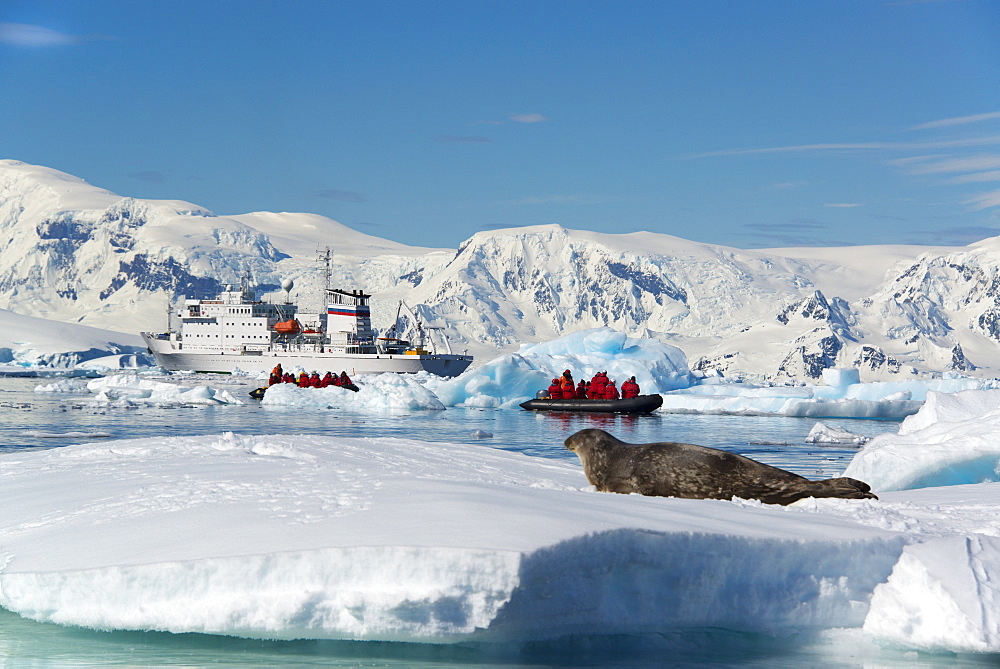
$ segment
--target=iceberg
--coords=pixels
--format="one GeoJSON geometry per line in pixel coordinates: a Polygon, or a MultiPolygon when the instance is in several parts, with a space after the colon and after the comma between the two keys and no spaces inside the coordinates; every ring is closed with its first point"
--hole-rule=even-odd
{"type": "Polygon", "coordinates": [[[917,488],[1000,481],[1000,402],[1000,390],[967,391],[951,394],[930,392],[920,411],[902,422],[898,433],[878,435],[855,455],[845,471],[845,475],[867,481],[875,491],[902,490],[917,488]]]}
{"type": "Polygon", "coordinates": [[[599,371],[607,371],[609,377],[619,384],[634,375],[644,394],[657,393],[689,386],[694,381],[685,356],[679,348],[648,338],[635,338],[606,327],[573,333],[544,343],[522,345],[518,352],[498,357],[455,378],[438,382],[432,382],[429,386],[446,406],[515,408],[521,402],[535,398],[537,391],[546,389],[552,379],[560,376],[568,368],[577,380],[589,380],[599,371]]]}

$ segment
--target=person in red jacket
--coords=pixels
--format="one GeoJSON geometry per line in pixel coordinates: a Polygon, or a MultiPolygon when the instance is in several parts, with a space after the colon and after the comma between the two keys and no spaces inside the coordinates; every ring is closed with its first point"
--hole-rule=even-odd
{"type": "Polygon", "coordinates": [[[576,391],[575,388],[575,383],[572,377],[570,370],[566,369],[559,380],[561,385],[562,395],[564,399],[571,399],[575,398],[576,391]]]}
{"type": "Polygon", "coordinates": [[[318,373],[314,371],[310,376],[309,383],[310,387],[319,388],[322,384],[321,379],[318,373]]]}
{"type": "Polygon", "coordinates": [[[351,379],[346,373],[346,371],[342,371],[339,377],[337,377],[334,383],[338,386],[345,387],[353,385],[351,379]]]}
{"type": "Polygon", "coordinates": [[[615,400],[619,399],[619,393],[613,380],[609,380],[604,390],[604,399],[615,400]]]}
{"type": "Polygon", "coordinates": [[[623,399],[628,399],[638,397],[640,393],[640,388],[636,381],[635,376],[631,376],[630,379],[623,383],[621,387],[621,395],[623,399]]]}
{"type": "Polygon", "coordinates": [[[297,384],[300,387],[309,387],[309,375],[304,371],[300,373],[297,384]]]}
{"type": "Polygon", "coordinates": [[[585,381],[581,379],[578,384],[576,389],[575,399],[587,399],[587,386],[585,381]]]}
{"type": "Polygon", "coordinates": [[[593,399],[604,399],[604,391],[607,381],[606,372],[597,372],[591,381],[588,398],[593,399]]]}
{"type": "Polygon", "coordinates": [[[563,399],[562,389],[561,384],[559,379],[553,378],[551,383],[548,389],[549,397],[551,399],[563,399]]]}
{"type": "Polygon", "coordinates": [[[321,387],[327,387],[331,385],[335,384],[335,379],[331,372],[327,371],[321,380],[321,387]]]}

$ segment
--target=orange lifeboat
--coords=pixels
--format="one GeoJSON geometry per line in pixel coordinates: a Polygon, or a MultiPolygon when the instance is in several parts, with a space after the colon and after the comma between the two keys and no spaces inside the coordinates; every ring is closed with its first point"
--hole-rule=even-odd
{"type": "Polygon", "coordinates": [[[296,334],[301,331],[301,324],[295,319],[275,323],[274,330],[280,334],[296,334]]]}

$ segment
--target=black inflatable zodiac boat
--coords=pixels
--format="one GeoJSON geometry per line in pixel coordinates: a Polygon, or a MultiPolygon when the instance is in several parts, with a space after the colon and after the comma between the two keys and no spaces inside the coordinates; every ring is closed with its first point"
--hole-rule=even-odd
{"type": "Polygon", "coordinates": [[[589,399],[534,399],[523,402],[519,406],[525,410],[538,411],[554,411],[616,413],[649,413],[660,407],[663,401],[660,394],[642,395],[634,398],[613,400],[589,399]]]}

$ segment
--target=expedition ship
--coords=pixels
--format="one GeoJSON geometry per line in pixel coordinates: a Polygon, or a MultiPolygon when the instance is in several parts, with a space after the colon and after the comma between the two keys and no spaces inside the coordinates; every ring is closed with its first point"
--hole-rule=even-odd
{"type": "MultiPolygon", "coordinates": [[[[422,326],[401,301],[399,309],[406,309],[415,322],[420,337],[416,344],[394,337],[376,337],[370,318],[369,295],[359,290],[325,289],[325,311],[318,313],[299,313],[297,306],[288,302],[277,304],[256,300],[249,273],[242,278],[240,286],[230,285],[215,299],[186,299],[179,330],[165,333],[141,332],[143,339],[158,364],[168,370],[229,373],[236,371],[269,371],[279,363],[287,372],[299,366],[308,371],[348,372],[351,376],[383,372],[412,373],[423,371],[444,377],[456,376],[466,370],[474,360],[471,355],[452,353],[446,338],[441,338],[446,352],[440,353],[430,338],[430,349],[424,348],[424,330],[436,329],[422,326]]],[[[289,279],[281,284],[287,295],[294,285],[289,279]]]]}

